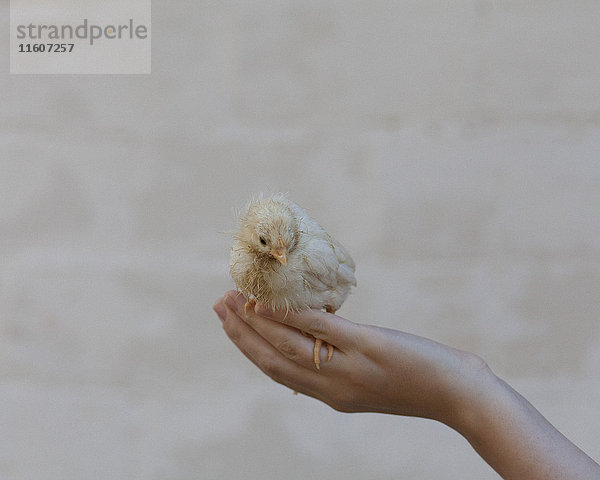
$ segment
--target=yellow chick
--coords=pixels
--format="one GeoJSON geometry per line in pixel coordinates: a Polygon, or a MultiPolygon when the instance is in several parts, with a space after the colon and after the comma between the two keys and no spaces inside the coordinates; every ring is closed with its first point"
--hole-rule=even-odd
{"type": "MultiPolygon", "coordinates": [[[[343,246],[332,237],[300,207],[289,200],[281,193],[268,198],[259,198],[251,200],[240,217],[238,229],[230,256],[230,273],[236,285],[249,301],[245,307],[252,308],[255,301],[268,306],[274,310],[283,309],[296,311],[306,308],[317,308],[332,313],[338,310],[347,297],[352,286],[356,286],[354,261],[343,246]]],[[[315,367],[319,369],[322,340],[315,338],[314,355],[315,367]]],[[[333,354],[333,346],[327,345],[329,361],[333,354]]]]}

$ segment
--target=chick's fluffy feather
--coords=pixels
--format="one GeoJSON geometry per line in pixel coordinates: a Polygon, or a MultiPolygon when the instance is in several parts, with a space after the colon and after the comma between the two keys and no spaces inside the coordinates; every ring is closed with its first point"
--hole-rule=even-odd
{"type": "Polygon", "coordinates": [[[332,237],[300,207],[281,194],[272,197],[252,199],[241,217],[230,257],[230,269],[231,275],[239,290],[248,298],[269,306],[274,309],[299,310],[305,308],[325,308],[330,311],[336,311],[346,299],[352,286],[356,286],[354,261],[343,246],[332,237]],[[270,253],[279,246],[287,251],[287,263],[283,264],[270,253]]]}

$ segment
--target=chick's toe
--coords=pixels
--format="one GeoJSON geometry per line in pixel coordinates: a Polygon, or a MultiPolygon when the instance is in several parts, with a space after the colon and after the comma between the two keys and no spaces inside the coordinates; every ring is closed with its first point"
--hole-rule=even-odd
{"type": "Polygon", "coordinates": [[[254,301],[247,301],[245,304],[245,312],[246,314],[252,311],[254,311],[254,309],[256,302],[254,301]]]}
{"type": "MultiPolygon", "coordinates": [[[[316,369],[320,371],[320,353],[321,347],[324,343],[323,340],[316,338],[315,341],[313,353],[313,358],[316,369]]],[[[325,343],[328,352],[327,357],[327,361],[330,361],[333,355],[334,347],[331,345],[325,343]]]]}

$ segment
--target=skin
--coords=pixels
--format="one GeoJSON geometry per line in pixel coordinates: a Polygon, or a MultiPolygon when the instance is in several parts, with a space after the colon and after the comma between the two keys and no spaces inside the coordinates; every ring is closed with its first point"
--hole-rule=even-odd
{"type": "MultiPolygon", "coordinates": [[[[599,480],[600,467],[551,425],[530,403],[494,374],[481,358],[427,339],[398,331],[354,323],[341,317],[317,310],[305,310],[299,313],[274,312],[260,305],[247,311],[243,295],[233,291],[216,301],[214,308],[228,336],[243,354],[274,380],[296,391],[313,397],[342,412],[375,412],[422,417],[440,421],[462,434],[489,465],[505,479],[552,480],[564,479],[599,480]],[[333,360],[321,362],[321,371],[316,370],[313,361],[313,339],[303,335],[301,330],[336,347],[333,360]]],[[[322,358],[327,353],[323,347],[322,358]]]]}

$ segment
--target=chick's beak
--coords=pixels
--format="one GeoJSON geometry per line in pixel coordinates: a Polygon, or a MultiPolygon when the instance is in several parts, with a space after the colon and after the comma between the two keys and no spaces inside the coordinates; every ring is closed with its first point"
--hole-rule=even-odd
{"type": "Polygon", "coordinates": [[[277,259],[282,265],[286,265],[287,263],[287,252],[285,249],[277,248],[272,253],[273,257],[277,259]]]}
{"type": "Polygon", "coordinates": [[[283,265],[287,265],[288,256],[288,252],[286,247],[284,246],[283,241],[280,237],[279,239],[279,244],[280,246],[272,250],[271,255],[276,259],[283,265]]]}

